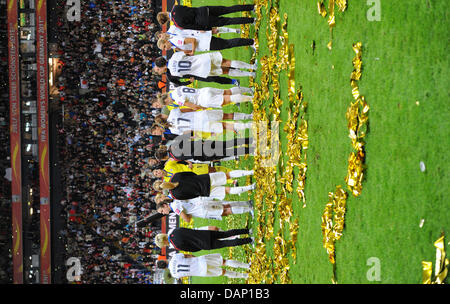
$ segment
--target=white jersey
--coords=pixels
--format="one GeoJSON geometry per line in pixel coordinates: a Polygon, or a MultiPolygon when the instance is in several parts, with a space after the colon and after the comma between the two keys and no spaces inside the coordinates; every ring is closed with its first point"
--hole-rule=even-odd
{"type": "Polygon", "coordinates": [[[172,276],[178,278],[189,276],[206,276],[207,272],[207,264],[205,259],[203,256],[186,258],[183,253],[178,253],[173,255],[169,263],[168,267],[172,276]]]}
{"type": "Polygon", "coordinates": [[[212,31],[207,31],[205,32],[200,32],[186,35],[185,33],[171,35],[170,41],[172,45],[182,50],[192,50],[192,43],[184,44],[184,40],[187,38],[195,38],[196,42],[196,47],[195,51],[202,52],[206,51],[210,51],[210,48],[212,36],[212,31]]]}
{"type": "Polygon", "coordinates": [[[184,41],[185,37],[175,35],[170,37],[168,41],[172,44],[172,46],[182,50],[192,50],[192,45],[191,43],[187,44],[184,44],[184,41]]]}
{"type": "Polygon", "coordinates": [[[171,25],[167,31],[166,33],[172,36],[178,35],[179,36],[186,36],[184,37],[194,36],[199,33],[201,33],[201,31],[186,29],[181,29],[175,26],[176,25],[171,25]]]}
{"type": "Polygon", "coordinates": [[[194,118],[195,112],[187,112],[185,113],[181,112],[179,108],[175,108],[170,111],[167,120],[171,125],[170,130],[172,134],[181,135],[185,132],[188,131],[192,131],[194,127],[194,118]]]}
{"type": "Polygon", "coordinates": [[[199,90],[185,86],[180,86],[173,90],[170,94],[171,97],[178,105],[183,106],[186,101],[190,102],[194,104],[198,104],[199,90]]]}
{"type": "Polygon", "coordinates": [[[211,54],[207,53],[191,56],[186,55],[184,52],[175,52],[169,60],[168,63],[168,69],[170,70],[170,74],[174,76],[182,77],[186,75],[193,75],[204,78],[208,77],[210,73],[211,69],[211,54]]]}
{"type": "Polygon", "coordinates": [[[201,199],[197,198],[193,198],[195,199],[183,200],[174,200],[169,204],[172,210],[178,215],[180,215],[183,210],[184,212],[188,214],[195,214],[197,209],[200,209],[199,204],[196,204],[197,201],[201,201],[201,199]]]}
{"type": "Polygon", "coordinates": [[[171,133],[177,135],[181,135],[188,131],[197,131],[206,132],[221,133],[223,132],[223,128],[221,120],[223,119],[223,110],[206,110],[190,112],[181,112],[180,108],[175,108],[170,111],[167,121],[171,124],[170,128],[171,133]]]}
{"type": "Polygon", "coordinates": [[[172,210],[179,216],[183,211],[187,214],[189,214],[195,217],[210,219],[221,220],[223,211],[223,205],[221,201],[205,200],[201,197],[196,198],[187,200],[173,200],[173,202],[169,204],[172,210]]]}

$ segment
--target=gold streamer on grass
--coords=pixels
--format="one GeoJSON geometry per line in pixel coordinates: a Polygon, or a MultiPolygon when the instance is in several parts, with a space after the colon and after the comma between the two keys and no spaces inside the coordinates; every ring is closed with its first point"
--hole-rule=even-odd
{"type": "Polygon", "coordinates": [[[277,1],[268,2],[260,0],[255,2],[257,25],[262,15],[261,9],[265,6],[269,24],[266,31],[267,42],[269,51],[267,55],[260,58],[261,76],[259,83],[250,82],[254,88],[253,113],[255,121],[280,121],[282,107],[288,101],[290,118],[285,126],[288,139],[287,160],[281,159],[282,170],[277,174],[277,166],[269,167],[263,166],[266,154],[259,150],[261,138],[271,138],[271,128],[260,130],[260,125],[256,123],[253,132],[254,136],[257,140],[254,161],[255,178],[257,182],[257,187],[254,192],[255,209],[258,210],[256,217],[258,225],[256,229],[255,248],[250,257],[252,265],[248,283],[290,283],[289,273],[290,267],[290,259],[296,262],[296,245],[298,234],[298,220],[291,221],[294,212],[292,202],[292,195],[295,189],[293,183],[295,174],[294,170],[297,166],[299,172],[297,176],[298,184],[296,192],[305,204],[304,190],[306,167],[306,150],[308,146],[307,124],[303,117],[307,105],[300,90],[296,91],[295,74],[295,61],[294,46],[289,44],[289,37],[287,27],[287,14],[284,14],[282,23],[279,13],[277,1]],[[288,100],[282,100],[280,93],[280,74],[288,68],[288,100]],[[268,255],[266,241],[274,241],[272,256],[268,255]],[[278,229],[274,226],[276,213],[278,216],[278,229]],[[281,192],[277,194],[276,184],[281,184],[281,192]],[[267,113],[264,103],[270,101],[267,113]]]}
{"type": "Polygon", "coordinates": [[[322,217],[322,223],[321,225],[323,237],[323,246],[327,251],[331,263],[335,265],[335,242],[341,238],[344,227],[345,219],[346,206],[347,194],[340,185],[336,187],[335,193],[331,192],[328,194],[329,200],[325,207],[322,217]]]}
{"type": "Polygon", "coordinates": [[[433,272],[432,262],[422,261],[423,272],[422,277],[422,284],[443,284],[447,276],[448,272],[448,267],[450,263],[449,259],[446,258],[446,254],[444,240],[445,236],[443,231],[441,235],[433,244],[436,249],[436,256],[434,274],[434,278],[432,278],[433,272]]]}
{"type": "Polygon", "coordinates": [[[346,10],[347,6],[347,0],[329,0],[328,5],[328,12],[327,12],[324,4],[323,1],[321,1],[317,2],[318,13],[324,18],[328,15],[328,17],[327,22],[330,29],[330,40],[328,44],[327,43],[327,48],[332,51],[332,31],[336,24],[335,6],[337,5],[340,12],[344,12],[346,10]]]}
{"type": "Polygon", "coordinates": [[[364,165],[365,159],[364,144],[365,146],[364,138],[366,134],[368,119],[368,112],[370,108],[365,99],[360,93],[358,83],[362,76],[362,43],[359,42],[352,45],[355,56],[352,61],[353,66],[353,70],[351,74],[350,84],[352,89],[352,95],[355,101],[351,103],[350,107],[347,109],[346,116],[348,124],[349,134],[352,146],[355,151],[351,153],[348,159],[348,171],[345,180],[348,188],[356,198],[362,193],[362,184],[364,173],[364,165]]]}

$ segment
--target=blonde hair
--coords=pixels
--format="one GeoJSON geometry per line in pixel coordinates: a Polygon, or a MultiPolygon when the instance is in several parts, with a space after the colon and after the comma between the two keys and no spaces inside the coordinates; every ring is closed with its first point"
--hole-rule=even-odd
{"type": "Polygon", "coordinates": [[[165,201],[166,197],[163,193],[160,193],[156,194],[156,195],[154,199],[155,202],[158,202],[162,197],[165,201]]]}
{"type": "Polygon", "coordinates": [[[153,183],[153,189],[158,192],[162,192],[164,190],[171,190],[177,187],[180,184],[177,182],[174,183],[170,182],[164,182],[160,180],[158,180],[153,183]]]}
{"type": "Polygon", "coordinates": [[[164,44],[169,40],[165,37],[161,37],[157,42],[157,47],[161,50],[163,50],[164,44]]]}
{"type": "Polygon", "coordinates": [[[156,96],[157,100],[163,105],[166,105],[166,101],[168,98],[169,96],[171,99],[170,103],[171,102],[173,101],[170,95],[171,94],[167,92],[165,93],[158,93],[156,96]]]}
{"type": "Polygon", "coordinates": [[[161,248],[165,247],[167,242],[168,242],[168,235],[163,233],[161,233],[155,236],[155,244],[160,248],[161,248]]]}

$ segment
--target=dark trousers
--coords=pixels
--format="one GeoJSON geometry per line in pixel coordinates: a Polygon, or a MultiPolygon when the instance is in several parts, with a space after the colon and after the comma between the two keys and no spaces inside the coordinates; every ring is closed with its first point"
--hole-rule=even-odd
{"type": "Polygon", "coordinates": [[[235,47],[252,45],[255,41],[252,39],[242,38],[224,39],[212,36],[211,42],[210,45],[210,50],[221,50],[235,47]]]}
{"type": "Polygon", "coordinates": [[[211,237],[211,249],[216,249],[225,247],[229,247],[238,246],[250,243],[252,242],[252,239],[248,237],[246,238],[238,238],[231,240],[221,240],[221,239],[243,234],[248,234],[250,230],[246,229],[231,229],[233,230],[223,231],[210,231],[212,232],[211,237]]]}
{"type": "Polygon", "coordinates": [[[203,141],[202,151],[203,157],[211,161],[226,157],[233,156],[238,156],[248,154],[252,152],[255,148],[247,146],[241,146],[244,145],[248,145],[253,142],[253,138],[235,138],[230,140],[224,141],[203,141]],[[220,150],[219,154],[215,153],[216,154],[209,155],[207,147],[211,147],[214,150],[220,150]],[[235,147],[239,145],[241,147],[235,147]]]}
{"type": "Polygon", "coordinates": [[[235,24],[240,24],[253,23],[255,18],[243,17],[222,17],[222,15],[236,12],[245,11],[250,11],[254,9],[254,5],[236,5],[232,6],[208,6],[209,12],[209,18],[208,22],[210,27],[216,27],[235,24]]]}
{"type": "Polygon", "coordinates": [[[199,140],[191,141],[176,143],[173,144],[170,149],[173,157],[180,160],[186,160],[191,159],[199,161],[213,161],[230,156],[238,156],[253,153],[254,147],[244,146],[241,145],[250,145],[254,140],[251,138],[236,138],[225,141],[199,140]],[[184,151],[185,145],[186,143],[189,151],[184,151]],[[217,152],[215,153],[207,153],[209,152],[217,152]]]}

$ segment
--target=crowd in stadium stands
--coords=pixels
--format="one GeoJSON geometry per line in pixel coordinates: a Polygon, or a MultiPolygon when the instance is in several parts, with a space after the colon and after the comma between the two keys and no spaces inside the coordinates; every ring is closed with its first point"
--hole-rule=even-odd
{"type": "MultiPolygon", "coordinates": [[[[10,254],[11,244],[11,206],[10,202],[11,194],[11,185],[6,173],[6,169],[11,167],[9,158],[10,154],[9,133],[9,114],[8,91],[8,73],[2,72],[0,75],[0,284],[12,283],[12,259],[10,254]]],[[[0,22],[0,67],[2,71],[6,71],[8,62],[7,34],[6,22],[0,22]]],[[[0,17],[2,20],[6,18],[6,3],[0,3],[0,17]]]]}
{"type": "MultiPolygon", "coordinates": [[[[62,68],[56,84],[59,91],[59,99],[65,108],[64,124],[59,126],[58,139],[64,148],[60,152],[65,200],[60,202],[64,207],[63,215],[67,220],[67,228],[58,233],[65,239],[68,257],[81,257],[81,264],[83,268],[82,283],[142,283],[151,282],[150,274],[160,249],[155,247],[152,240],[159,226],[135,229],[135,223],[155,212],[155,205],[151,188],[154,179],[151,170],[162,165],[154,156],[154,151],[161,140],[161,136],[152,136],[149,132],[155,116],[161,110],[150,106],[159,91],[158,82],[162,79],[151,73],[152,63],[162,52],[157,48],[155,32],[161,30],[156,21],[156,15],[161,9],[161,1],[135,1],[131,6],[129,1],[114,1],[98,0],[82,2],[81,22],[67,22],[63,9],[58,23],[59,57],[62,68]]],[[[59,5],[62,9],[67,1],[59,0],[59,5]]]]}

